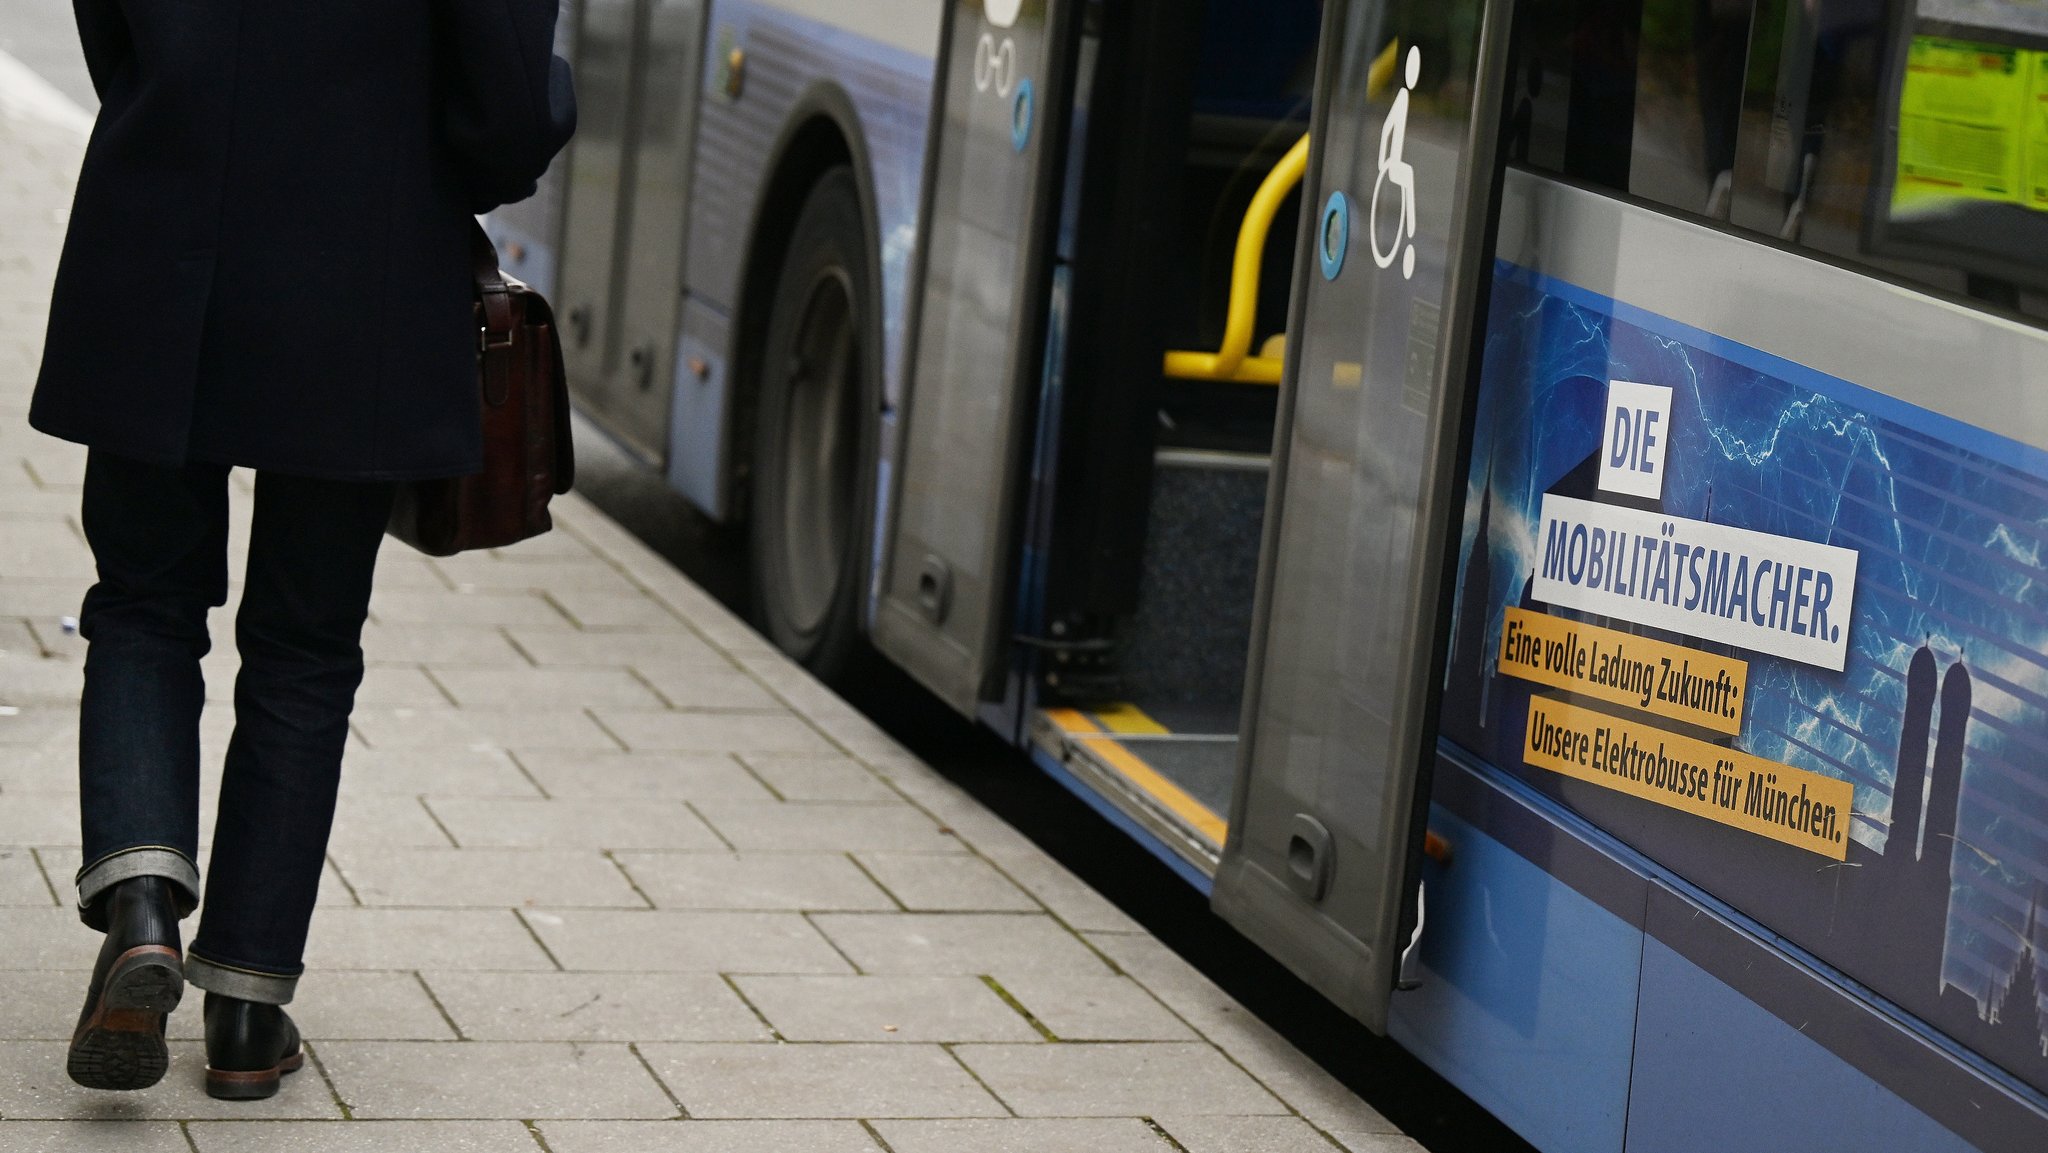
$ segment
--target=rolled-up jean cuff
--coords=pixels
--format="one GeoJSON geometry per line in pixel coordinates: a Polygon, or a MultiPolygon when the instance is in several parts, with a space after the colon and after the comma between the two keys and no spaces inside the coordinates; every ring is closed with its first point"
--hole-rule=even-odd
{"type": "Polygon", "coordinates": [[[140,846],[111,853],[80,869],[76,879],[79,909],[84,910],[105,890],[122,881],[141,876],[158,876],[166,878],[181,888],[180,915],[187,913],[197,904],[200,887],[199,872],[194,862],[178,850],[163,846],[140,846]]]}
{"type": "Polygon", "coordinates": [[[188,949],[184,961],[184,975],[188,983],[209,992],[248,1001],[278,1005],[288,1004],[292,1001],[299,975],[277,975],[211,961],[188,949]]]}

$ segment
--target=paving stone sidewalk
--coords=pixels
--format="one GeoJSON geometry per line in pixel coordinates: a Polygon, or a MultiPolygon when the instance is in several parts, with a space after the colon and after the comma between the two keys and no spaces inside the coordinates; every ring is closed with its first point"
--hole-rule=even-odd
{"type": "MultiPolygon", "coordinates": [[[[365,641],[370,667],[359,701],[325,885],[296,1012],[309,1039],[310,1064],[268,1103],[216,1103],[202,1093],[195,998],[173,1020],[172,1073],[149,1092],[94,1094],[67,1081],[62,1054],[98,941],[70,909],[79,853],[74,741],[84,645],[64,630],[93,574],[76,515],[83,451],[32,433],[24,419],[81,141],[82,117],[15,75],[0,74],[0,1150],[628,1153],[1067,1153],[1413,1152],[1418,1147],[1124,915],[809,678],[658,557],[574,495],[559,502],[559,531],[510,551],[435,561],[387,546],[365,641]]],[[[217,620],[203,735],[211,791],[231,723],[233,601],[217,620]]],[[[247,539],[249,477],[235,476],[236,550],[247,539]]]]}

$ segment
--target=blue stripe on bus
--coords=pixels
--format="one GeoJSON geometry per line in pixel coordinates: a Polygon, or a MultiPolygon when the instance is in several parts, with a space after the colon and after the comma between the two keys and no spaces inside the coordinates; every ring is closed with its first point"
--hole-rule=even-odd
{"type": "MultiPolygon", "coordinates": [[[[1456,855],[1450,867],[1427,871],[1422,987],[1394,994],[1389,1019],[1390,1035],[1532,1143],[1546,1150],[1620,1153],[1627,1116],[1642,931],[1441,805],[1434,805],[1429,825],[1451,842],[1456,855]]],[[[1640,908],[1647,883],[1633,877],[1633,902],[1640,908]]]]}
{"type": "Polygon", "coordinates": [[[1840,1150],[1867,1153],[1968,1153],[1973,1146],[1904,1099],[1652,936],[1645,939],[1627,1137],[1628,1148],[1666,1153],[1725,1153],[1729,1150],[1840,1150]]]}
{"type": "MultiPolygon", "coordinates": [[[[1430,873],[1432,893],[1460,870],[1530,870],[1553,887],[1590,901],[1616,923],[1683,956],[1783,1031],[1813,1043],[1843,1068],[1828,1070],[1825,1084],[1862,1083],[1900,1097],[1903,1107],[1967,1135],[1982,1148],[2033,1152],[2048,1147],[2048,1100],[2009,1074],[1787,939],[1709,894],[1518,779],[1443,740],[1436,775],[1432,821],[1442,832],[1446,817],[1460,823],[1452,869],[1430,873]],[[1622,891],[1632,882],[1647,899],[1635,904],[1622,891]],[[1513,860],[1487,850],[1498,844],[1513,860]]],[[[1468,1064],[1490,1065],[1487,1054],[1466,1051],[1501,1044],[1500,1039],[1465,1022],[1458,1029],[1402,1042],[1485,1105],[1488,1099],[1461,1080],[1440,1054],[1448,1051],[1468,1064]]],[[[1532,1011],[1500,996],[1481,980],[1459,994],[1481,1002],[1471,1011],[1511,1020],[1526,1019],[1532,1011]]],[[[1504,920],[1495,885],[1483,878],[1464,883],[1493,901],[1488,923],[1498,927],[1504,920]]],[[[1822,1145],[1868,1153],[1917,1153],[1917,1146],[1822,1145]]],[[[1731,1143],[1675,1146],[1681,1150],[1790,1147],[1731,1143]]],[[[1551,1084],[1550,1092],[1569,1094],[1597,1088],[1566,1079],[1551,1084]]],[[[1552,932],[1547,947],[1571,953],[1574,943],[1552,932]]],[[[1429,903],[1432,911],[1459,892],[1449,888],[1429,903]]],[[[1703,1081],[1717,1075],[1715,1066],[1692,1067],[1703,1081]]],[[[1523,1123],[1503,1112],[1501,1118],[1528,1135],[1523,1123]]],[[[1694,1018],[1693,1027],[1715,1024],[1714,1018],[1694,1018]]],[[[1664,1149],[1645,1139],[1634,1148],[1664,1149]]],[[[1530,917],[1526,906],[1507,913],[1530,917]]]]}

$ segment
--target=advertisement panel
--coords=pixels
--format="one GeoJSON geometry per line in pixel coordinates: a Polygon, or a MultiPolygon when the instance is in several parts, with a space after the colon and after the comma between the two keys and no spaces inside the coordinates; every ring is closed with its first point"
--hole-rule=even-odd
{"type": "Polygon", "coordinates": [[[2048,620],[2048,453],[1505,261],[1496,265],[1468,483],[1442,719],[1444,737],[1544,793],[2040,1090],[2048,1091],[2040,962],[2048,940],[2048,620]]]}

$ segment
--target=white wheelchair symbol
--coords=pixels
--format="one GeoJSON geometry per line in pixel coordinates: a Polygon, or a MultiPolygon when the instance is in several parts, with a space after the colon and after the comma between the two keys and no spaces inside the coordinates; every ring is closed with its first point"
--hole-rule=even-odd
{"type": "Polygon", "coordinates": [[[1021,12],[1024,0],[985,0],[985,16],[994,27],[1006,29],[1014,26],[1021,12]]]}
{"type": "Polygon", "coordinates": [[[1371,198],[1368,220],[1368,236],[1376,266],[1385,270],[1400,256],[1404,279],[1413,277],[1415,252],[1412,241],[1416,230],[1415,170],[1403,157],[1411,91],[1419,79],[1421,64],[1419,47],[1411,46],[1405,59],[1405,83],[1394,99],[1381,133],[1378,161],[1378,173],[1371,198]],[[1399,189],[1400,211],[1394,238],[1384,253],[1379,243],[1379,206],[1382,190],[1389,185],[1399,189]]]}

